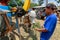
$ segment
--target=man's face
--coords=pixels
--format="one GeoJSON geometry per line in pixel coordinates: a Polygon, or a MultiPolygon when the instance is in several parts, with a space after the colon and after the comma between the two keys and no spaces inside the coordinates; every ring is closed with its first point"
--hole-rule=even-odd
{"type": "Polygon", "coordinates": [[[49,7],[47,7],[46,6],[45,11],[47,15],[51,13],[52,9],[49,7]]]}

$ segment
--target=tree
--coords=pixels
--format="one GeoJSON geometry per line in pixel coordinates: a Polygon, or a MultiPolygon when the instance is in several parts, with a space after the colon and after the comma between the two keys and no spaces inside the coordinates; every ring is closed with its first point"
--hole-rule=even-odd
{"type": "Polygon", "coordinates": [[[16,5],[20,6],[23,6],[23,2],[20,0],[10,0],[9,5],[10,6],[18,6],[16,5]]]}
{"type": "Polygon", "coordinates": [[[39,5],[36,3],[31,3],[30,5],[30,9],[31,8],[39,5]]]}
{"type": "Polygon", "coordinates": [[[60,3],[60,0],[54,0],[58,2],[56,3],[60,3]]]}
{"type": "Polygon", "coordinates": [[[57,7],[60,2],[60,0],[54,0],[57,1],[57,7]]]}
{"type": "Polygon", "coordinates": [[[44,0],[38,0],[39,5],[42,5],[44,0]]]}

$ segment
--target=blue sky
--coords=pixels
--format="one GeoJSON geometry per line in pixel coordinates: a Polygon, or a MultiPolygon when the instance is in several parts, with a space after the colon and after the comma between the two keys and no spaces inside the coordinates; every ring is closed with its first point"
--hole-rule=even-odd
{"type": "MultiPolygon", "coordinates": [[[[48,3],[54,3],[56,5],[60,6],[60,2],[59,4],[54,0],[48,0],[48,3]]],[[[46,2],[46,0],[43,1],[45,2],[41,5],[44,6],[45,6],[46,2]]],[[[38,3],[38,0],[33,1],[36,3],[38,3]]]]}

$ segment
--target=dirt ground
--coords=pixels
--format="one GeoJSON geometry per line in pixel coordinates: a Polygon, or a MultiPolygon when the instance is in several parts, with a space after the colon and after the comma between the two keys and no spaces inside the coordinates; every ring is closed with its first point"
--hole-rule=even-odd
{"type": "MultiPolygon", "coordinates": [[[[31,32],[30,33],[24,32],[26,31],[22,28],[24,27],[20,27],[20,32],[22,36],[22,39],[20,40],[39,40],[40,38],[40,32],[33,30],[34,31],[30,30],[31,32]],[[35,39],[32,38],[36,37],[35,38],[35,39]]],[[[60,27],[59,20],[56,27],[56,28],[51,38],[49,39],[52,40],[60,40],[60,27]]],[[[43,26],[44,20],[37,20],[36,18],[36,22],[39,22],[41,26],[42,24],[43,26]]],[[[17,40],[18,40],[20,39],[16,36],[15,35],[16,39],[17,40]]]]}

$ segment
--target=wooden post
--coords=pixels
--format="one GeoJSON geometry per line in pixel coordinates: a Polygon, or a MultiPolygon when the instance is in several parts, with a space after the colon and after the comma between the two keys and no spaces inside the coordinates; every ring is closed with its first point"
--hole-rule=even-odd
{"type": "Polygon", "coordinates": [[[13,28],[11,26],[8,19],[6,14],[4,14],[3,17],[5,21],[7,29],[6,32],[3,33],[8,33],[12,31],[13,28]]]}
{"type": "Polygon", "coordinates": [[[17,15],[16,17],[16,25],[18,29],[19,36],[19,40],[21,40],[21,35],[20,31],[19,22],[17,15]]]}

